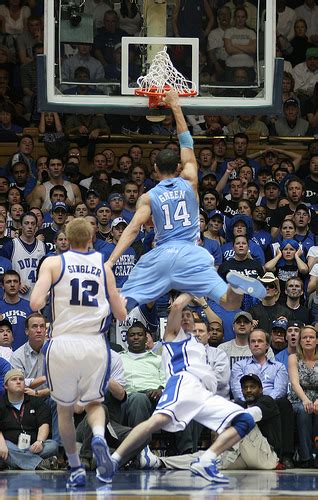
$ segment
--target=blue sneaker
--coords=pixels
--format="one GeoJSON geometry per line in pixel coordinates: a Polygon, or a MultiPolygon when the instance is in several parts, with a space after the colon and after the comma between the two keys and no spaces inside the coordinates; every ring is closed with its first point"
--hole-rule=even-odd
{"type": "Polygon", "coordinates": [[[225,484],[229,483],[229,479],[219,472],[217,466],[217,461],[213,460],[208,464],[201,463],[198,458],[197,460],[190,464],[190,469],[194,474],[198,475],[211,482],[217,483],[221,483],[225,484]]]}
{"type": "Polygon", "coordinates": [[[92,449],[96,459],[96,477],[101,481],[107,483],[111,483],[115,468],[105,439],[100,436],[94,436],[91,441],[92,449]]]}
{"type": "Polygon", "coordinates": [[[238,272],[234,271],[230,271],[226,277],[227,282],[235,289],[235,288],[239,289],[245,293],[261,300],[266,296],[266,289],[260,281],[256,279],[245,276],[238,272]]]}
{"type": "Polygon", "coordinates": [[[70,468],[70,475],[67,481],[66,486],[68,488],[80,487],[84,487],[86,483],[86,471],[82,464],[81,466],[70,468]]]}

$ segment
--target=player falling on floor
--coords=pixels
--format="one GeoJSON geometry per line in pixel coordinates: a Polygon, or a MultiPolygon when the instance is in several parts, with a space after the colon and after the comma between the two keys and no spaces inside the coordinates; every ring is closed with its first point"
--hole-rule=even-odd
{"type": "Polygon", "coordinates": [[[225,483],[229,481],[218,471],[216,460],[217,456],[238,442],[254,428],[255,424],[253,415],[258,421],[261,417],[259,409],[245,411],[240,406],[233,403],[216,394],[217,382],[215,375],[211,367],[207,362],[205,347],[192,335],[180,329],[183,308],[190,302],[192,297],[188,294],[183,293],[172,304],[165,331],[163,345],[163,362],[167,367],[167,371],[170,375],[165,388],[153,414],[149,419],[134,428],[112,456],[114,473],[123,462],[147,440],[151,440],[151,434],[162,429],[171,432],[183,431],[192,419],[217,432],[219,436],[210,448],[198,459],[191,464],[190,468],[192,472],[203,477],[209,481],[217,483],[225,483]]]}
{"type": "Polygon", "coordinates": [[[71,471],[67,484],[68,487],[84,486],[86,473],[80,462],[76,447],[76,439],[73,418],[75,404],[85,407],[89,424],[93,431],[92,447],[97,463],[96,476],[102,481],[107,481],[110,474],[108,447],[104,438],[105,432],[105,413],[101,405],[103,401],[110,370],[110,355],[107,340],[104,334],[108,326],[107,321],[111,311],[117,319],[124,320],[126,316],[125,300],[117,291],[114,277],[110,269],[103,262],[103,256],[98,252],[88,250],[92,245],[92,226],[84,219],[77,217],[66,226],[66,235],[70,243],[70,250],[58,256],[48,257],[42,264],[37,281],[31,296],[30,305],[33,310],[38,310],[45,306],[47,294],[51,289],[52,313],[53,322],[52,329],[52,336],[46,351],[46,367],[48,384],[51,391],[51,396],[57,403],[59,431],[68,459],[71,471]]]}
{"type": "Polygon", "coordinates": [[[174,91],[169,91],[164,99],[167,105],[171,108],[175,118],[181,151],[182,172],[178,176],[179,158],[172,150],[164,149],[158,154],[154,168],[160,180],[159,184],[139,198],[135,215],[123,233],[107,263],[112,266],[136,238],[142,225],[146,223],[151,215],[154,223],[156,247],[142,257],[134,268],[122,289],[122,293],[127,299],[127,309],[130,310],[134,307],[156,299],[173,289],[190,293],[197,296],[206,296],[221,304],[226,309],[238,309],[241,304],[243,291],[260,299],[266,295],[266,290],[259,281],[231,271],[227,276],[228,286],[219,276],[213,266],[213,258],[207,250],[197,245],[199,238],[199,217],[197,164],[193,149],[193,141],[186,124],[179,102],[179,95],[174,91]]]}

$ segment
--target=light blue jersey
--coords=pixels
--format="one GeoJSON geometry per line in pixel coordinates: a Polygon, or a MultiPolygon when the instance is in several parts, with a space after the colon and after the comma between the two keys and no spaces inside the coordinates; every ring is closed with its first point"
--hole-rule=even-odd
{"type": "Polygon", "coordinates": [[[162,181],[156,186],[148,192],[150,197],[152,214],[155,231],[155,239],[156,245],[160,245],[169,241],[175,240],[196,243],[199,238],[199,205],[194,190],[189,182],[181,177],[169,178],[162,181]]]}

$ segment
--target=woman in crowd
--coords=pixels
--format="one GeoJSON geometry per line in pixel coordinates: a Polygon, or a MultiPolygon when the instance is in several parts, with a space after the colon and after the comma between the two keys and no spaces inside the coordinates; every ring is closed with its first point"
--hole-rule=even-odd
{"type": "Polygon", "coordinates": [[[28,6],[24,6],[22,0],[5,0],[4,5],[0,5],[0,31],[15,36],[22,34],[26,29],[26,23],[27,19],[31,14],[30,8],[28,6]]]}
{"type": "Polygon", "coordinates": [[[313,441],[318,434],[318,364],[317,341],[317,331],[312,325],[305,325],[301,331],[297,343],[296,354],[290,354],[288,358],[288,369],[291,388],[288,398],[291,402],[296,415],[298,436],[299,438],[298,442],[299,466],[303,468],[312,467],[318,467],[318,458],[313,459],[313,454],[314,450],[313,441]]]}
{"type": "Polygon", "coordinates": [[[305,277],[308,273],[308,265],[304,262],[302,249],[297,241],[293,239],[287,239],[282,241],[279,248],[277,248],[275,257],[270,260],[271,261],[266,262],[264,267],[266,272],[271,272],[275,273],[279,280],[282,293],[284,293],[286,283],[289,278],[297,276],[305,277]]]}

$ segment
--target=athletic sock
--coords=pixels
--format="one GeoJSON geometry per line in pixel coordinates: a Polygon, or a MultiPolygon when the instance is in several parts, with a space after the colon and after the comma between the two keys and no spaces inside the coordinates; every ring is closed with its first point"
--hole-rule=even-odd
{"type": "Polygon", "coordinates": [[[104,426],[97,426],[97,425],[92,428],[92,432],[94,436],[99,436],[103,438],[104,438],[105,434],[105,430],[104,426]]]}
{"type": "Polygon", "coordinates": [[[121,459],[121,456],[115,451],[112,455],[111,457],[114,464],[115,471],[118,470],[121,459]]]}
{"type": "Polygon", "coordinates": [[[66,453],[68,459],[69,465],[71,468],[75,468],[81,466],[81,464],[80,459],[78,453],[70,454],[66,453]]]}
{"type": "Polygon", "coordinates": [[[216,459],[217,457],[216,453],[211,451],[209,450],[210,449],[206,450],[200,458],[199,461],[202,463],[208,464],[212,462],[211,461],[216,459]]]}

